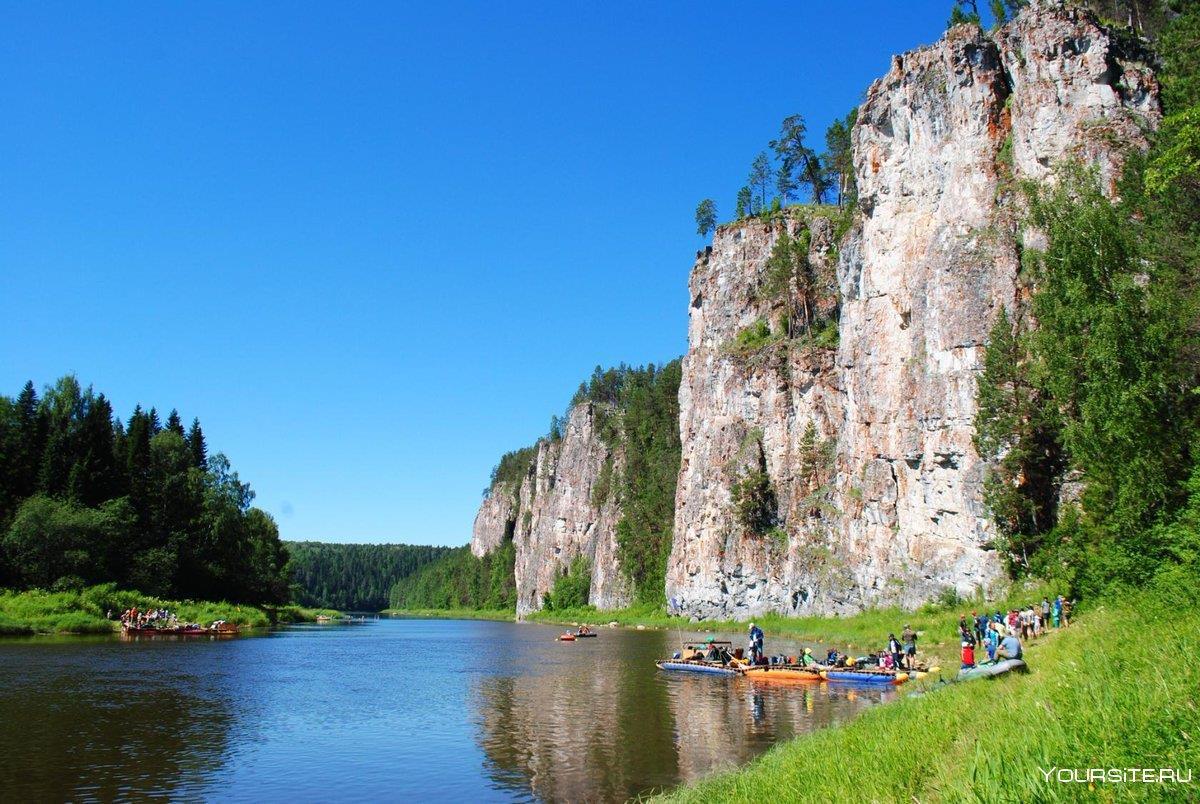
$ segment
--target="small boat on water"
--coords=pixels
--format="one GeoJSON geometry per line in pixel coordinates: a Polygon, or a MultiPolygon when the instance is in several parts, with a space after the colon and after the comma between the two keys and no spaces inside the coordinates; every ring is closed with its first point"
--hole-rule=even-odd
{"type": "Polygon", "coordinates": [[[744,674],[747,678],[755,681],[805,683],[819,683],[823,680],[820,668],[795,665],[757,665],[745,668],[744,674]]]}
{"type": "Polygon", "coordinates": [[[698,660],[671,659],[656,661],[656,666],[661,670],[668,671],[698,673],[725,676],[736,676],[741,675],[743,671],[739,666],[725,665],[698,660]]]}
{"type": "Polygon", "coordinates": [[[991,663],[981,663],[972,668],[960,670],[957,677],[958,681],[995,677],[1011,671],[1024,671],[1028,668],[1022,659],[1010,659],[991,663]]]}
{"type": "Polygon", "coordinates": [[[840,668],[821,671],[821,677],[830,682],[885,685],[890,684],[901,684],[909,679],[908,673],[885,670],[840,668]]]}
{"type": "Polygon", "coordinates": [[[568,632],[558,636],[556,640],[567,642],[576,640],[576,635],[572,633],[568,632]]]}

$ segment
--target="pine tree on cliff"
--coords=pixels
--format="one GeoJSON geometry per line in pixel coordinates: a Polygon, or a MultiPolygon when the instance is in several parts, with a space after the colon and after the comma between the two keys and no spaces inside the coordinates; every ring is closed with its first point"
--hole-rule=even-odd
{"type": "Polygon", "coordinates": [[[857,108],[852,110],[844,119],[834,121],[826,131],[826,144],[827,150],[822,160],[828,175],[828,182],[837,191],[837,203],[840,208],[846,203],[853,205],[857,198],[853,162],[852,132],[857,116],[857,108]]]}
{"type": "Polygon", "coordinates": [[[781,172],[786,172],[795,182],[793,190],[806,185],[811,189],[812,199],[815,203],[822,203],[828,191],[828,184],[817,155],[805,145],[806,125],[802,115],[796,114],[785,118],[782,123],[780,137],[770,142],[770,146],[775,152],[781,163],[781,172]]]}
{"type": "Polygon", "coordinates": [[[738,192],[736,201],[735,218],[740,220],[746,217],[750,214],[751,205],[751,191],[749,187],[743,186],[738,192]]]}
{"type": "Polygon", "coordinates": [[[711,233],[716,228],[716,215],[717,215],[715,202],[711,199],[705,199],[698,204],[695,215],[697,226],[697,234],[704,237],[711,233]]]}
{"type": "Polygon", "coordinates": [[[763,211],[767,205],[767,192],[772,183],[773,172],[768,154],[764,150],[753,161],[747,183],[752,191],[750,209],[750,214],[755,215],[763,211]]]}

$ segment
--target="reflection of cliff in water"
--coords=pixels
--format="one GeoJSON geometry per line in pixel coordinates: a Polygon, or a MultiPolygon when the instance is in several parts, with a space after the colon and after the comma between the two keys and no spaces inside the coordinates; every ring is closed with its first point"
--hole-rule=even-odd
{"type": "Polygon", "coordinates": [[[764,685],[737,679],[654,671],[653,660],[669,653],[667,634],[605,633],[597,644],[565,648],[550,661],[530,667],[527,675],[482,676],[472,689],[479,743],[486,756],[486,770],[497,785],[510,792],[529,793],[542,800],[624,800],[648,791],[662,789],[749,761],[780,740],[846,720],[865,707],[895,695],[893,690],[857,689],[821,684],[764,685]]]}
{"type": "Polygon", "coordinates": [[[623,800],[649,789],[670,786],[677,779],[672,741],[670,708],[661,688],[647,681],[646,663],[652,664],[659,640],[623,641],[633,655],[626,654],[621,660],[599,656],[593,661],[581,654],[571,663],[533,671],[529,676],[480,678],[474,690],[480,744],[486,755],[488,772],[498,784],[510,790],[531,790],[536,797],[547,800],[623,800]]]}
{"type": "Polygon", "coordinates": [[[25,726],[0,730],[0,778],[0,788],[6,800],[115,800],[132,797],[187,798],[211,783],[226,751],[232,722],[231,705],[217,690],[191,677],[144,679],[116,671],[97,684],[97,667],[50,667],[36,677],[26,673],[8,675],[0,692],[0,722],[25,726]]]}
{"type": "Polygon", "coordinates": [[[858,689],[822,684],[764,684],[738,679],[727,682],[723,695],[714,695],[710,678],[680,675],[669,679],[672,690],[670,697],[678,735],[678,766],[681,780],[690,781],[715,771],[741,765],[778,741],[845,721],[862,709],[896,694],[892,690],[858,689]]]}

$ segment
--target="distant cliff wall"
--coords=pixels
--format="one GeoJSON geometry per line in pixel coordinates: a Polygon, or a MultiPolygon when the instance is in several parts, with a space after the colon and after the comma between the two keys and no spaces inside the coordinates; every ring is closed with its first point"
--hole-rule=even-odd
{"type": "Polygon", "coordinates": [[[597,433],[596,406],[588,401],[572,407],[559,440],[541,439],[524,475],[517,481],[494,484],[480,507],[474,523],[471,550],[477,556],[484,555],[510,539],[516,546],[515,577],[518,597],[517,610],[519,615],[541,608],[544,595],[552,589],[556,578],[565,573],[574,559],[582,555],[591,562],[592,574],[589,601],[600,608],[617,608],[629,603],[629,588],[617,562],[616,524],[621,513],[611,493],[603,496],[593,492],[605,473],[609,483],[620,458],[597,433]]]}

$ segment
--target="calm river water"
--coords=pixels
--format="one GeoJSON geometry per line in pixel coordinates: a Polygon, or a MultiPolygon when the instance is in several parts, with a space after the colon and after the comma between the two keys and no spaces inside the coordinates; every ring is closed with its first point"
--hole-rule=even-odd
{"type": "MultiPolygon", "coordinates": [[[[833,685],[757,686],[745,680],[661,673],[652,662],[676,649],[680,634],[601,629],[600,638],[558,644],[556,627],[492,622],[384,619],[361,624],[289,627],[260,636],[213,641],[95,638],[4,640],[0,647],[0,800],[15,801],[167,798],[226,801],[379,801],[621,800],[744,763],[779,740],[852,717],[859,710],[895,694],[892,690],[850,689],[833,685]]],[[[794,643],[768,641],[769,651],[795,651],[794,643]]]]}

